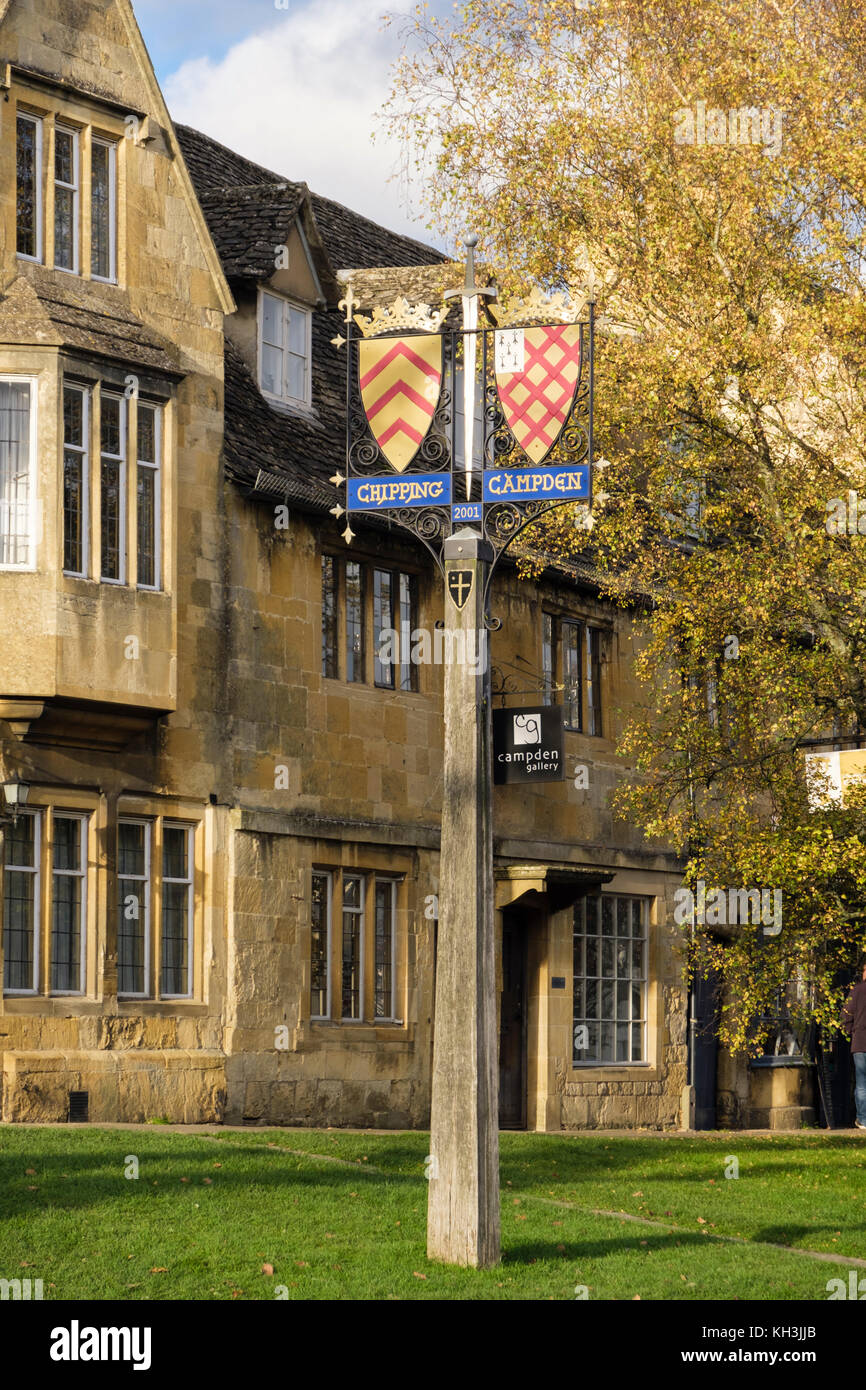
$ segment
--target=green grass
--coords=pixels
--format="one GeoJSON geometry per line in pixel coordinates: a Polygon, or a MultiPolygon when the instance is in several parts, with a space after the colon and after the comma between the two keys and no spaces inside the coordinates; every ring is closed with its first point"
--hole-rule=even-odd
{"type": "Polygon", "coordinates": [[[423,1165],[430,1138],[424,1134],[369,1135],[336,1131],[262,1130],[194,1135],[145,1127],[135,1130],[0,1127],[0,1278],[42,1278],[47,1299],[273,1299],[279,1284],[297,1299],[574,1299],[576,1286],[587,1286],[590,1299],[827,1299],[827,1280],[847,1276],[847,1268],[796,1252],[814,1251],[866,1260],[866,1142],[820,1133],[773,1137],[670,1138],[504,1134],[501,1142],[503,1263],[494,1270],[470,1271],[429,1263],[425,1256],[426,1186],[423,1165]],[[130,1154],[140,1162],[136,1181],[123,1176],[130,1154]],[[739,1178],[724,1178],[729,1155],[739,1161],[739,1178]]]}

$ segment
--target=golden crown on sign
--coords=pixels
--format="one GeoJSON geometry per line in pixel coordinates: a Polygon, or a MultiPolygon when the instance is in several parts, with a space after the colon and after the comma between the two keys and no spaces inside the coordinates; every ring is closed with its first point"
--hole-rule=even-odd
{"type": "Polygon", "coordinates": [[[546,323],[557,320],[563,323],[575,323],[583,313],[588,300],[594,297],[593,293],[594,285],[586,283],[577,290],[577,297],[573,300],[560,291],[547,297],[538,287],[534,287],[528,297],[509,301],[507,305],[496,311],[497,326],[522,325],[533,322],[546,323]]]}
{"type": "Polygon", "coordinates": [[[378,306],[373,309],[371,316],[354,315],[354,320],[366,338],[397,330],[406,330],[418,332],[437,332],[448,313],[447,307],[439,311],[431,311],[430,304],[410,304],[406,298],[401,296],[395,299],[390,306],[378,306]]]}

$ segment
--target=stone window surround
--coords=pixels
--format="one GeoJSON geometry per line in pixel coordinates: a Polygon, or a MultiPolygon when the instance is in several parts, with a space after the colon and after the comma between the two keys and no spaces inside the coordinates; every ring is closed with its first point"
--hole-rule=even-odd
{"type": "MultiPolygon", "coordinates": [[[[63,570],[63,537],[61,524],[58,540],[60,551],[58,565],[66,579],[91,584],[133,588],[155,593],[168,593],[168,580],[173,571],[172,557],[166,551],[173,529],[164,523],[172,505],[171,488],[174,472],[171,466],[171,448],[174,423],[173,396],[159,379],[138,377],[137,393],[126,396],[130,372],[107,365],[89,370],[84,364],[63,359],[60,388],[62,413],[63,392],[66,387],[86,392],[86,483],[83,500],[83,554],[87,573],[63,570]],[[115,580],[102,577],[101,555],[97,554],[101,537],[101,475],[100,402],[103,391],[110,396],[123,398],[125,474],[123,543],[125,551],[124,579],[115,580]],[[137,558],[138,524],[137,510],[138,444],[137,413],[139,401],[156,412],[157,462],[156,585],[132,583],[137,558]]],[[[60,447],[60,466],[62,477],[64,445],[61,430],[60,447]]]]}
{"type": "Polygon", "coordinates": [[[568,623],[579,626],[581,634],[580,644],[581,666],[580,694],[582,711],[582,729],[564,722],[565,734],[593,740],[593,748],[605,743],[613,748],[610,729],[611,707],[607,669],[611,663],[611,644],[615,635],[615,625],[607,618],[594,616],[585,611],[576,612],[560,603],[546,598],[539,606],[538,633],[538,670],[541,676],[540,703],[546,703],[544,633],[545,618],[552,621],[553,634],[552,653],[553,665],[551,677],[554,688],[552,703],[562,704],[565,717],[564,690],[556,690],[556,685],[563,685],[563,651],[562,624],[568,623]],[[586,632],[592,630],[599,634],[599,648],[600,685],[599,702],[602,730],[598,736],[587,731],[588,711],[586,704],[586,632]]]}
{"type": "MultiPolygon", "coordinates": [[[[97,791],[32,784],[26,809],[88,815],[84,990],[81,994],[47,993],[46,933],[43,929],[40,959],[40,991],[26,994],[0,993],[0,1013],[51,1016],[105,1016],[106,1001],[116,997],[105,992],[105,977],[108,972],[105,925],[108,913],[116,914],[116,874],[109,875],[104,855],[100,850],[118,818],[161,820],[186,824],[192,828],[193,888],[192,994],[187,997],[117,997],[118,1016],[208,1016],[205,949],[205,809],[201,803],[170,799],[123,797],[109,820],[108,799],[97,791]]],[[[43,926],[47,920],[50,872],[46,873],[48,836],[43,834],[41,851],[43,862],[41,901],[43,926]]],[[[0,923],[2,927],[2,877],[0,873],[0,923]]],[[[2,984],[2,934],[0,930],[0,980],[2,984]]]]}
{"type": "Polygon", "coordinates": [[[356,850],[343,855],[339,861],[316,856],[306,872],[303,1003],[304,1013],[295,1034],[294,1047],[300,1047],[331,1038],[341,1047],[349,1040],[360,1043],[386,1041],[398,1042],[404,1045],[414,1037],[415,1027],[407,1020],[407,1004],[411,988],[408,976],[408,886],[411,874],[410,865],[401,866],[387,850],[371,848],[369,853],[361,854],[356,850]],[[342,897],[340,883],[344,873],[365,879],[363,1017],[356,1020],[337,1016],[341,1006],[342,934],[342,897]],[[395,885],[393,971],[393,993],[396,1017],[392,1019],[376,1019],[371,1013],[374,985],[373,975],[375,919],[374,886],[377,879],[390,881],[395,885]],[[312,874],[330,875],[330,920],[329,943],[331,1018],[310,1017],[312,874]]]}
{"type": "MultiPolygon", "coordinates": [[[[600,890],[602,894],[641,896],[648,898],[647,997],[646,1044],[647,1060],[642,1063],[628,1063],[573,1066],[570,1056],[566,1066],[567,1084],[572,1085],[599,1082],[650,1082],[663,1080],[662,1048],[664,1023],[662,989],[664,984],[660,978],[661,953],[660,930],[664,917],[664,879],[638,871],[622,870],[600,890]]],[[[569,1018],[573,1010],[573,993],[568,990],[569,1018]]]]}
{"type": "MultiPolygon", "coordinates": [[[[423,628],[421,589],[426,576],[416,565],[404,562],[401,558],[367,553],[354,545],[349,553],[323,548],[320,557],[327,556],[335,561],[336,587],[336,636],[337,676],[321,676],[323,683],[331,682],[349,690],[357,684],[367,690],[377,690],[386,695],[410,699],[430,692],[430,672],[422,666],[415,668],[416,688],[409,691],[400,689],[398,679],[392,687],[375,683],[374,571],[378,569],[408,575],[414,582],[413,607],[413,628],[423,628]],[[354,682],[346,679],[346,562],[360,564],[365,573],[364,594],[364,681],[354,682]]],[[[322,580],[322,568],[320,563],[320,584],[322,580]]],[[[322,603],[322,624],[324,616],[322,603]]]]}
{"type": "Polygon", "coordinates": [[[114,285],[122,284],[125,260],[125,240],[120,213],[124,186],[122,150],[127,129],[116,115],[99,109],[84,97],[64,93],[55,97],[42,89],[35,93],[24,87],[15,94],[15,113],[40,122],[40,156],[38,173],[40,193],[37,215],[39,219],[38,256],[17,255],[17,259],[28,260],[81,280],[114,285]],[[76,133],[79,152],[77,242],[75,261],[77,269],[73,271],[54,263],[55,200],[54,125],[76,133]],[[94,141],[114,148],[112,164],[113,275],[109,277],[94,275],[91,269],[91,152],[94,141]]]}

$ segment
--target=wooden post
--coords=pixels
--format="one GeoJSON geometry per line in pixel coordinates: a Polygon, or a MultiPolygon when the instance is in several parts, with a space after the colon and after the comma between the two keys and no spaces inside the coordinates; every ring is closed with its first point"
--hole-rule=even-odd
{"type": "Polygon", "coordinates": [[[486,1267],[499,1263],[500,1251],[498,1104],[498,1044],[495,970],[492,847],[492,747],[489,646],[484,610],[484,591],[493,549],[478,533],[466,527],[445,542],[445,737],[437,966],[434,1032],[428,1210],[428,1257],[463,1266],[486,1267]]]}

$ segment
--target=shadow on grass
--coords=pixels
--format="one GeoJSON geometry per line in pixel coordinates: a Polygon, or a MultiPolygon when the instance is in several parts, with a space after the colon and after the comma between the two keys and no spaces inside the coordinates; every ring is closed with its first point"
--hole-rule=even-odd
{"type": "Polygon", "coordinates": [[[554,1262],[595,1258],[606,1258],[622,1253],[634,1254],[637,1249],[642,1255],[691,1247],[707,1249],[707,1239],[698,1235],[673,1232],[669,1234],[609,1237],[581,1241],[565,1240],[554,1243],[545,1240],[529,1241],[516,1245],[502,1239],[502,1264],[523,1264],[542,1260],[554,1262]],[[645,1245],[639,1244],[644,1239],[645,1245]]]}

